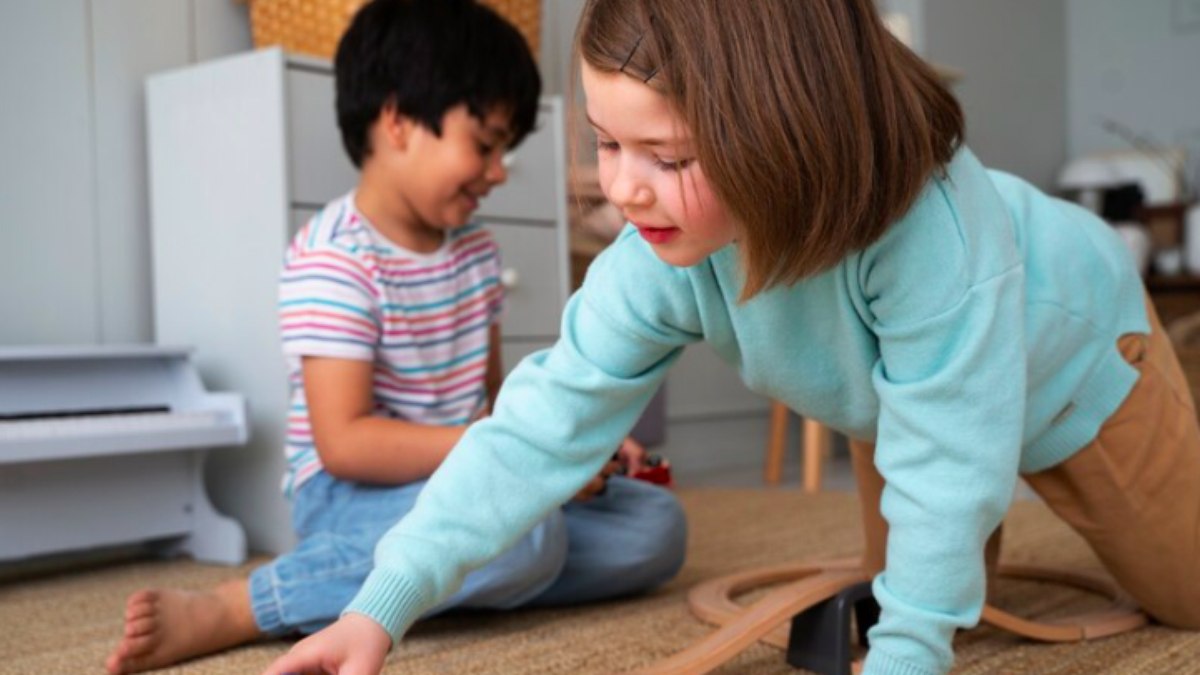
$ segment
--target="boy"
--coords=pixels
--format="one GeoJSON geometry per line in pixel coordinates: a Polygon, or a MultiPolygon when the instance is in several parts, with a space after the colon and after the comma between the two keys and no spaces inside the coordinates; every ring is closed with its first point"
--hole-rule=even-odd
{"type": "MultiPolygon", "coordinates": [[[[471,422],[486,414],[499,386],[498,324],[501,302],[497,248],[488,232],[468,222],[483,196],[507,178],[501,157],[531,132],[541,83],[532,57],[518,31],[475,0],[374,0],[356,15],[336,55],[338,121],[347,153],[362,172],[357,189],[325,206],[296,236],[286,253],[280,287],[281,335],[290,368],[291,412],[288,422],[284,491],[292,499],[293,523],[300,541],[297,548],[242,578],[201,593],[166,590],[141,590],[127,600],[124,636],[105,662],[109,673],[141,672],[266,637],[313,632],[336,620],[372,568],[375,543],[414,504],[426,480],[443,461],[471,422]]],[[[522,605],[575,603],[638,592],[671,579],[682,563],[687,526],[672,494],[648,483],[610,476],[619,466],[612,461],[574,500],[547,518],[505,555],[466,579],[460,591],[429,614],[457,607],[504,609],[522,605]]],[[[645,451],[627,440],[620,453],[635,470],[645,451]]]]}

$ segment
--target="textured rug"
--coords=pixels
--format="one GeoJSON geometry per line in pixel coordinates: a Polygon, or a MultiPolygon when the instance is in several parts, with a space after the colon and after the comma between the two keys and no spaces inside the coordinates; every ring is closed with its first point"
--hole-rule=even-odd
{"type": "MultiPolygon", "coordinates": [[[[387,674],[617,673],[654,662],[703,637],[710,629],[688,614],[685,592],[701,580],[750,567],[810,558],[851,555],[860,548],[855,497],[837,492],[808,497],[790,490],[697,490],[680,493],[692,522],[688,561],[679,578],[650,596],[575,608],[458,615],[438,618],[418,625],[389,658],[387,674]]],[[[145,585],[205,588],[241,570],[182,561],[136,561],[8,581],[0,584],[0,675],[103,673],[102,660],[120,633],[124,596],[145,585]]],[[[1037,645],[985,627],[958,635],[956,673],[1133,674],[1200,674],[1200,635],[1153,626],[1123,636],[1076,645],[1037,645]]],[[[1096,570],[1097,564],[1083,542],[1036,502],[1018,502],[1006,526],[1005,560],[1061,564],[1096,570]]],[[[1047,617],[1098,605],[1096,598],[1036,583],[1003,582],[998,589],[997,604],[1023,615],[1047,617]]],[[[256,673],[289,647],[289,642],[275,641],[229,651],[158,672],[215,675],[256,673]]],[[[759,644],[716,672],[724,674],[794,673],[779,650],[759,644]]]]}

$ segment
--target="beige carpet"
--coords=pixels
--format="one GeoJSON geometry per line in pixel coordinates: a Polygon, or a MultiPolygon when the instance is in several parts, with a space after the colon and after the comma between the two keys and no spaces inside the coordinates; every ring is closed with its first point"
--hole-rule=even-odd
{"type": "MultiPolygon", "coordinates": [[[[684,603],[687,589],[701,580],[748,567],[806,558],[848,555],[858,549],[857,504],[851,495],[830,493],[807,498],[793,491],[705,490],[682,493],[693,527],[687,565],[679,578],[653,596],[565,610],[538,610],[443,617],[418,626],[390,657],[387,674],[614,673],[649,664],[704,636],[708,629],[690,616],[684,603]]],[[[129,592],[149,584],[203,588],[230,575],[233,570],[181,561],[121,563],[84,571],[5,582],[0,587],[0,675],[102,673],[101,662],[120,631],[123,600],[129,592]]],[[[957,673],[1035,673],[1056,674],[1135,673],[1200,674],[1200,635],[1155,626],[1114,638],[1081,645],[1035,645],[985,627],[959,635],[957,673]]],[[[1095,567],[1096,563],[1080,540],[1037,503],[1019,503],[1006,530],[1006,559],[1095,567]]],[[[1002,584],[998,601],[1002,606],[1029,616],[1048,616],[1097,604],[1093,598],[1043,585],[1016,582],[1002,584]]],[[[159,672],[215,675],[256,673],[287,648],[287,642],[270,642],[202,659],[159,672]]],[[[779,650],[757,645],[717,672],[725,674],[792,673],[779,650]]]]}

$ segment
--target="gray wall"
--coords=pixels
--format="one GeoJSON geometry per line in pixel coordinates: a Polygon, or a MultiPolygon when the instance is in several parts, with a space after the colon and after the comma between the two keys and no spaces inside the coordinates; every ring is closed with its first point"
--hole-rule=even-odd
{"type": "Polygon", "coordinates": [[[961,70],[965,76],[953,87],[964,109],[967,123],[967,143],[985,164],[1019,175],[1044,188],[1051,188],[1066,157],[1066,21],[1063,0],[925,0],[923,12],[923,54],[931,60],[961,70]]]}
{"type": "Polygon", "coordinates": [[[1197,172],[1200,165],[1200,0],[1067,0],[1068,70],[1068,146],[1071,156],[1102,150],[1130,148],[1127,143],[1104,130],[1099,122],[1105,118],[1114,119],[1157,144],[1185,146],[1188,150],[1193,188],[1197,187],[1197,172]]]}
{"type": "Polygon", "coordinates": [[[149,73],[239,51],[251,46],[245,7],[228,0],[54,0],[50,2],[0,2],[0,83],[6,93],[0,114],[0,288],[0,344],[144,343],[153,339],[142,81],[149,73]]]}

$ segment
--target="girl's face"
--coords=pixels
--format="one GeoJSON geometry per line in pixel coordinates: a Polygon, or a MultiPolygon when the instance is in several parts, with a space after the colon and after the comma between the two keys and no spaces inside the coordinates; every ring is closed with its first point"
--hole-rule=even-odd
{"type": "Polygon", "coordinates": [[[735,230],[722,204],[716,199],[695,157],[695,148],[683,123],[670,107],[666,98],[646,84],[624,74],[599,72],[584,62],[582,69],[582,83],[586,95],[588,120],[597,137],[600,186],[610,202],[619,208],[663,261],[674,266],[692,266],[735,240],[735,230]]]}

